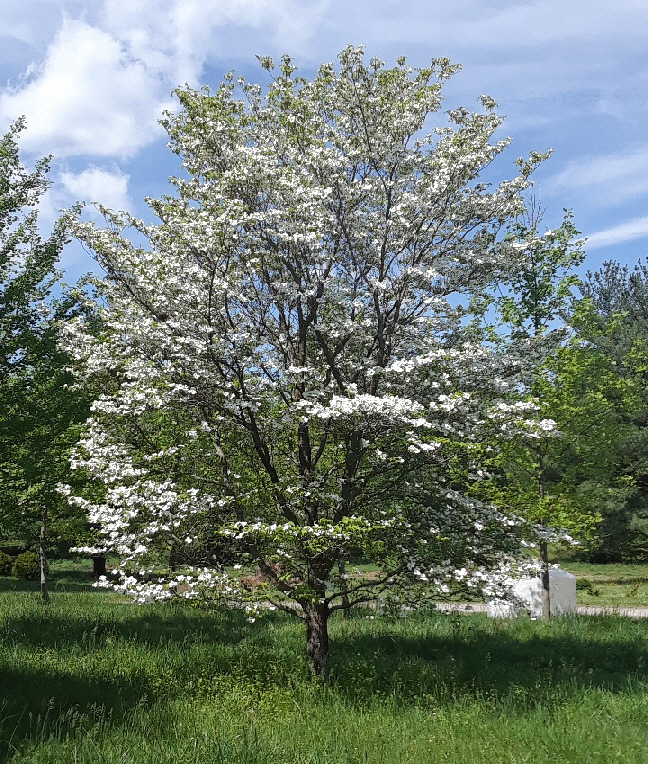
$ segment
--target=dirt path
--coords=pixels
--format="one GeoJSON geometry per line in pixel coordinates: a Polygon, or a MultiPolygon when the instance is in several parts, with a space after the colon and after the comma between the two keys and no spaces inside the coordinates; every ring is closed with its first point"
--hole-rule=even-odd
{"type": "MultiPolygon", "coordinates": [[[[615,615],[633,618],[648,618],[648,607],[628,607],[594,606],[577,606],[576,610],[578,615],[615,615]]],[[[459,603],[437,603],[437,609],[448,613],[455,612],[462,614],[481,613],[486,612],[486,605],[483,603],[473,603],[469,604],[459,603]]]]}

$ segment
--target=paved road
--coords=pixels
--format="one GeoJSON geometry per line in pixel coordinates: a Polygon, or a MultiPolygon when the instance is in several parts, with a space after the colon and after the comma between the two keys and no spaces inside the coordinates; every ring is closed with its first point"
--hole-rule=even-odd
{"type": "MultiPolygon", "coordinates": [[[[648,618],[648,608],[644,607],[616,607],[594,606],[577,606],[577,615],[617,615],[632,618],[648,618]]],[[[483,603],[474,603],[470,604],[458,603],[438,603],[437,608],[443,612],[456,612],[462,614],[468,614],[478,612],[482,613],[486,611],[486,605],[483,603]]]]}

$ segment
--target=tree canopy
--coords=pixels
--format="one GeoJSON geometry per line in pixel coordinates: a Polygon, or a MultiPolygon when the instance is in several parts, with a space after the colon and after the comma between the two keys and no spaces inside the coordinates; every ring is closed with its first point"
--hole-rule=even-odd
{"type": "Polygon", "coordinates": [[[618,423],[610,466],[611,481],[598,503],[602,520],[587,550],[594,560],[610,562],[645,562],[648,558],[648,405],[646,381],[648,353],[648,266],[640,262],[632,269],[615,262],[606,262],[597,272],[587,274],[581,285],[581,291],[589,305],[588,320],[582,333],[592,353],[606,359],[618,389],[626,392],[613,403],[618,423]]]}
{"type": "Polygon", "coordinates": [[[48,538],[53,541],[60,539],[68,546],[84,535],[86,521],[84,515],[63,501],[55,486],[62,480],[72,480],[68,463],[69,451],[79,434],[76,428],[89,414],[89,395],[71,388],[73,380],[69,370],[70,359],[57,345],[59,322],[87,311],[79,301],[79,294],[64,290],[55,299],[53,293],[60,280],[57,264],[67,236],[63,220],[58,220],[49,236],[44,237],[39,231],[37,206],[48,187],[47,175],[50,158],[41,159],[30,173],[20,161],[18,139],[25,122],[19,119],[0,140],[0,412],[0,536],[33,545],[49,525],[48,538]]]}
{"type": "Polygon", "coordinates": [[[519,395],[534,339],[500,348],[486,342],[468,319],[467,298],[516,272],[529,245],[500,235],[523,212],[523,196],[541,153],[517,162],[517,175],[492,187],[478,177],[509,143],[492,137],[502,122],[491,99],[482,95],[479,113],[456,107],[430,127],[431,116],[440,111],[442,84],[457,68],[438,58],[423,69],[365,60],[361,49],[346,48],[337,66],[324,64],[312,81],[299,77],[290,59],[260,61],[273,78],[267,88],[228,76],[216,91],[177,90],[183,110],[163,122],[188,177],[171,179],[176,194],[148,202],[160,221],[154,225],[106,209],[107,228],[73,220],[74,233],[89,247],[105,271],[101,334],[89,334],[81,321],[67,323],[66,348],[78,361],[81,378],[110,374],[115,387],[98,397],[75,463],[106,485],[101,498],[67,493],[103,530],[101,549],[122,555],[119,589],[143,601],[176,596],[242,598],[251,610],[264,600],[305,620],[309,664],[315,674],[328,671],[327,617],[334,610],[371,600],[421,603],[459,585],[497,597],[506,591],[529,527],[465,493],[465,478],[479,480],[485,452],[505,440],[544,436],[554,424],[536,417],[537,405],[519,395]],[[350,574],[337,566],[355,552],[377,562],[382,572],[372,578],[350,574]],[[255,565],[259,580],[244,581],[224,563],[255,565]],[[147,244],[133,244],[129,229],[147,244]]]}

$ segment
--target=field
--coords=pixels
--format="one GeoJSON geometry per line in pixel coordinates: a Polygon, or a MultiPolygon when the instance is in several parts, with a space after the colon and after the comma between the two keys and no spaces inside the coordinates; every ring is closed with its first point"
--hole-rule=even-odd
{"type": "Polygon", "coordinates": [[[562,567],[576,575],[578,588],[577,593],[578,604],[620,607],[648,607],[648,565],[598,565],[571,562],[562,567]]]}
{"type": "MultiPolygon", "coordinates": [[[[250,625],[240,613],[207,614],[185,606],[133,606],[108,593],[87,590],[81,572],[59,571],[50,605],[44,606],[29,586],[7,579],[0,600],[1,761],[40,764],[417,764],[440,762],[449,764],[648,763],[648,621],[605,616],[554,619],[548,623],[526,619],[499,622],[480,616],[417,614],[400,619],[372,618],[369,612],[331,620],[333,683],[325,689],[306,679],[301,623],[273,613],[250,625]]],[[[608,571],[608,578],[641,578],[637,571],[608,571]]],[[[581,571],[593,579],[597,571],[581,571]]]]}

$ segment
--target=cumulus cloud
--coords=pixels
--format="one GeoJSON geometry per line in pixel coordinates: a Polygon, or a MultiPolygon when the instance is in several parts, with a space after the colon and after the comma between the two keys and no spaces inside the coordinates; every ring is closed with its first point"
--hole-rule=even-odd
{"type": "MultiPolygon", "coordinates": [[[[96,0],[24,0],[0,3],[0,77],[9,76],[7,87],[0,89],[0,130],[21,113],[28,117],[28,128],[21,138],[21,149],[36,155],[51,153],[58,157],[85,157],[89,167],[83,173],[63,173],[53,189],[65,206],[78,197],[95,198],[114,208],[129,206],[127,176],[114,169],[123,159],[133,159],[163,134],[157,123],[163,108],[176,108],[169,94],[179,84],[215,83],[226,69],[240,69],[248,77],[256,55],[292,54],[307,77],[311,66],[331,59],[347,44],[365,43],[369,54],[392,60],[403,53],[417,66],[436,56],[448,56],[465,70],[448,84],[447,105],[475,105],[478,92],[491,93],[510,117],[505,129],[513,134],[522,155],[530,148],[557,148],[552,165],[569,158],[559,174],[543,181],[543,194],[572,197],[577,218],[583,219],[583,208],[626,202],[625,219],[644,214],[642,195],[648,192],[648,148],[640,131],[648,116],[646,47],[648,12],[646,0],[506,0],[352,0],[96,0]],[[108,161],[112,169],[98,169],[108,161]]],[[[619,242],[642,236],[642,216],[591,236],[590,247],[606,246],[612,231],[619,242]]],[[[127,165],[133,176],[159,180],[152,152],[127,165]]]]}
{"type": "Polygon", "coordinates": [[[622,224],[592,234],[587,237],[586,246],[587,250],[601,248],[634,240],[648,237],[648,217],[643,216],[635,218],[622,224]]]}
{"type": "Polygon", "coordinates": [[[27,46],[38,47],[46,46],[60,25],[63,12],[82,12],[81,0],[65,0],[61,3],[54,3],[49,0],[21,0],[21,2],[6,2],[0,3],[0,37],[4,38],[3,43],[9,40],[17,41],[23,43],[27,46]]]}
{"type": "Polygon", "coordinates": [[[236,56],[239,52],[231,42],[236,39],[237,28],[260,33],[259,39],[248,36],[247,43],[239,53],[251,60],[255,53],[266,53],[263,49],[254,50],[254,44],[297,53],[309,51],[308,43],[315,35],[330,5],[330,0],[141,0],[135,4],[130,0],[106,0],[101,25],[127,44],[132,53],[152,69],[159,71],[174,85],[186,82],[197,85],[205,62],[211,59],[236,56]],[[219,34],[226,29],[230,42],[219,34]]]}
{"type": "MultiPolygon", "coordinates": [[[[225,28],[233,36],[240,27],[256,33],[259,50],[244,49],[243,55],[250,60],[256,52],[267,53],[267,46],[299,53],[317,29],[330,0],[130,0],[106,0],[79,19],[66,18],[39,62],[32,62],[13,85],[0,93],[0,121],[7,123],[24,113],[29,123],[21,145],[34,153],[53,153],[58,157],[86,155],[130,158],[162,134],[157,122],[165,108],[173,108],[170,90],[186,81],[197,87],[206,61],[232,52],[219,35],[225,28]]],[[[28,30],[14,13],[0,37],[29,41],[28,30]]],[[[70,0],[61,6],[71,14],[80,9],[70,0]]],[[[31,0],[36,19],[41,4],[31,0]]],[[[47,26],[51,25],[51,14],[47,14],[47,26]]]]}
{"type": "MultiPolygon", "coordinates": [[[[97,202],[108,208],[116,211],[123,210],[131,213],[135,211],[135,205],[129,192],[130,175],[124,173],[117,167],[108,168],[92,165],[79,172],[64,171],[58,172],[56,166],[52,169],[52,186],[41,199],[39,205],[39,225],[42,231],[49,232],[62,212],[78,202],[88,203],[84,216],[103,225],[104,221],[102,216],[90,203],[97,202]]],[[[83,250],[77,245],[72,259],[78,259],[83,250]]]]}
{"type": "Polygon", "coordinates": [[[115,210],[132,211],[133,204],[128,191],[129,176],[118,170],[111,171],[92,166],[79,173],[65,172],[61,173],[60,180],[61,184],[72,200],[86,202],[97,202],[110,209],[115,210]]]}
{"type": "Polygon", "coordinates": [[[125,48],[111,35],[82,21],[66,21],[49,48],[44,62],[33,77],[21,87],[6,90],[0,97],[0,118],[9,121],[22,114],[27,115],[27,127],[21,143],[25,149],[42,153],[53,153],[58,157],[84,155],[130,157],[160,134],[157,118],[165,103],[160,96],[160,83],[142,62],[130,56],[125,48]]]}

